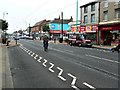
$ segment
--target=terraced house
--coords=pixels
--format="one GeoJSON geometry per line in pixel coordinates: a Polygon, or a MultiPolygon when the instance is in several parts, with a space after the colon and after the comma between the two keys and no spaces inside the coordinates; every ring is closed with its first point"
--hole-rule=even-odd
{"type": "Polygon", "coordinates": [[[81,29],[83,29],[86,34],[87,32],[89,39],[93,40],[93,41],[97,44],[107,45],[116,44],[120,43],[120,0],[97,0],[92,2],[91,2],[82,6],[80,6],[80,11],[81,15],[80,17],[82,22],[81,23],[81,29]]]}
{"type": "Polygon", "coordinates": [[[99,25],[100,29],[99,27],[100,33],[99,32],[100,37],[100,44],[107,45],[116,44],[120,43],[120,0],[102,0],[100,4],[100,21],[99,25]]]}

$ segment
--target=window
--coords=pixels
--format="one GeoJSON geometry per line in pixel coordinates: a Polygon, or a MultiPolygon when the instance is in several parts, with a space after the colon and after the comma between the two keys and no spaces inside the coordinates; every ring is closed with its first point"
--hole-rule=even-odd
{"type": "Polygon", "coordinates": [[[84,24],[87,24],[88,22],[88,16],[86,14],[84,17],[84,24]]]}
{"type": "Polygon", "coordinates": [[[95,23],[95,14],[91,14],[91,23],[95,23]]]}
{"type": "Polygon", "coordinates": [[[120,18],[120,7],[119,9],[115,9],[115,18],[120,18]]]}
{"type": "Polygon", "coordinates": [[[104,7],[108,7],[108,1],[106,0],[104,0],[104,7]]]}
{"type": "Polygon", "coordinates": [[[94,4],[92,5],[91,6],[91,11],[95,11],[95,4],[94,4]]]}
{"type": "Polygon", "coordinates": [[[103,21],[104,20],[108,20],[108,11],[104,11],[103,21]]]}
{"type": "Polygon", "coordinates": [[[88,7],[86,7],[88,6],[84,7],[84,13],[87,13],[88,11],[88,7]]]}

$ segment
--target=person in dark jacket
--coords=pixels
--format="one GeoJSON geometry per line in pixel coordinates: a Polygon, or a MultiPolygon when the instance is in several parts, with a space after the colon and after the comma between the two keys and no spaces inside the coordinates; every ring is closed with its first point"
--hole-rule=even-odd
{"type": "Polygon", "coordinates": [[[43,37],[43,47],[45,47],[45,43],[48,47],[48,43],[49,39],[47,35],[45,34],[43,37]]]}
{"type": "Polygon", "coordinates": [[[117,46],[111,49],[112,52],[117,51],[119,54],[120,52],[120,44],[117,45],[117,46]]]}

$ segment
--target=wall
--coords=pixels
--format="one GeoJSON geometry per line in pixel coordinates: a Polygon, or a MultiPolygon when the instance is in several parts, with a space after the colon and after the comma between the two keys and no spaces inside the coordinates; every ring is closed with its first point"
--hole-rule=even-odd
{"type": "Polygon", "coordinates": [[[98,12],[99,4],[100,3],[96,3],[95,6],[95,11],[92,11],[91,13],[91,5],[88,5],[88,13],[84,13],[84,7],[82,7],[80,13],[81,11],[81,17],[80,15],[82,23],[83,25],[84,23],[84,16],[87,15],[88,15],[88,24],[91,24],[91,14],[94,14],[95,12],[95,23],[98,24],[99,10],[98,12]]]}

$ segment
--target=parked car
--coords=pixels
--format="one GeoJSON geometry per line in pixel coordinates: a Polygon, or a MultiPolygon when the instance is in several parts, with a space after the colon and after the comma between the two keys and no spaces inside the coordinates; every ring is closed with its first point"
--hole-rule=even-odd
{"type": "Polygon", "coordinates": [[[19,36],[15,36],[14,39],[15,40],[19,40],[21,38],[19,36]]]}
{"type": "Polygon", "coordinates": [[[83,34],[76,34],[69,37],[69,45],[73,46],[71,45],[76,45],[80,47],[81,46],[87,46],[91,47],[92,45],[92,41],[88,39],[87,40],[83,34]]]}

